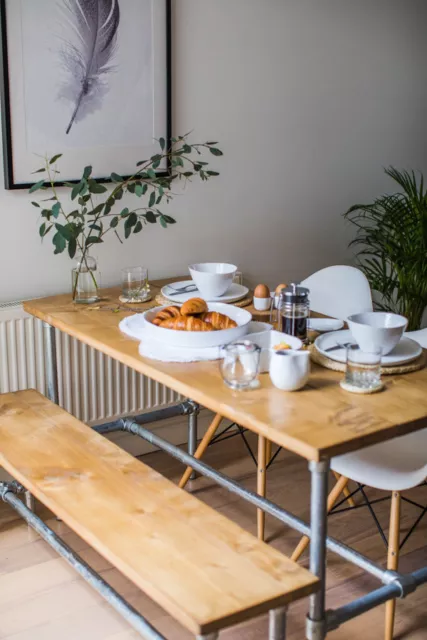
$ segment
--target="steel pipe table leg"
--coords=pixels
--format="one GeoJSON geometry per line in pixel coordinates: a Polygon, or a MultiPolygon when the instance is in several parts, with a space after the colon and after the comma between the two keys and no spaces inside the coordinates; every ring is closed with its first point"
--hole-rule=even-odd
{"type": "Polygon", "coordinates": [[[327,634],[325,609],[326,567],[327,548],[326,544],[327,534],[327,507],[329,460],[317,462],[310,462],[309,466],[311,474],[311,520],[310,571],[320,579],[320,590],[310,597],[310,604],[306,636],[308,640],[324,640],[327,634]]]}
{"type": "Polygon", "coordinates": [[[56,404],[59,404],[58,372],[57,365],[57,358],[56,341],[55,328],[45,322],[43,323],[45,339],[45,363],[46,371],[47,397],[56,404]]]}
{"type": "Polygon", "coordinates": [[[278,608],[280,609],[271,610],[269,613],[269,640],[286,640],[286,622],[287,608],[278,608]]]}
{"type": "Polygon", "coordinates": [[[25,503],[28,509],[34,513],[35,513],[36,510],[35,505],[35,499],[33,495],[28,491],[25,491],[25,503]]]}
{"type": "MultiPolygon", "coordinates": [[[[198,418],[200,411],[200,406],[196,403],[192,401],[187,402],[189,406],[188,415],[188,453],[193,456],[196,451],[197,446],[198,428],[198,418]]],[[[198,476],[194,470],[190,476],[190,480],[193,480],[198,476]]]]}

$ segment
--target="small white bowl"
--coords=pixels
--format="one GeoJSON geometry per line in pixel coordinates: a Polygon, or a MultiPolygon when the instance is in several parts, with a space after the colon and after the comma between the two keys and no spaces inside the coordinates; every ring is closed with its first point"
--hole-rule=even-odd
{"type": "Polygon", "coordinates": [[[257,297],[254,296],[253,301],[254,308],[259,311],[266,311],[270,309],[271,307],[271,297],[267,298],[263,298],[257,297]]]}
{"type": "Polygon", "coordinates": [[[260,367],[260,373],[264,373],[269,372],[272,357],[275,352],[274,347],[282,343],[286,343],[295,351],[301,349],[303,345],[300,339],[290,335],[270,329],[269,331],[264,331],[257,334],[250,334],[246,336],[246,339],[253,342],[261,348],[260,367]]]}
{"type": "Polygon", "coordinates": [[[225,263],[201,263],[189,265],[189,271],[192,278],[203,298],[209,301],[213,298],[217,298],[225,294],[232,284],[234,276],[237,271],[237,266],[225,263]]]}
{"type": "Polygon", "coordinates": [[[401,339],[408,323],[407,319],[403,316],[391,313],[381,312],[365,312],[350,316],[347,321],[351,334],[361,349],[366,352],[374,352],[381,351],[383,356],[389,354],[397,345],[401,339]]]}

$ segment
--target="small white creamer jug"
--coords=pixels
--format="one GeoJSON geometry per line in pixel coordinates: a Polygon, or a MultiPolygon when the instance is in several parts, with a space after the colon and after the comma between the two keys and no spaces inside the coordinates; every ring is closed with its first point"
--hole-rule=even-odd
{"type": "Polygon", "coordinates": [[[270,364],[270,377],[274,386],[285,391],[295,391],[304,387],[308,380],[310,373],[310,354],[308,351],[288,350],[281,350],[273,353],[270,364]]]}

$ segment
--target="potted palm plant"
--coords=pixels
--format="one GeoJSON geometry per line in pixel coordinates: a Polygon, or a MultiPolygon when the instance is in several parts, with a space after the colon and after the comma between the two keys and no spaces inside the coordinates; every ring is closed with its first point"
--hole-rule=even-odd
{"type": "Polygon", "coordinates": [[[374,294],[376,307],[380,310],[395,312],[408,318],[408,330],[416,330],[420,328],[423,314],[427,306],[427,192],[422,174],[417,175],[415,172],[401,171],[391,167],[384,170],[399,188],[398,192],[388,195],[382,195],[370,204],[357,204],[350,208],[344,215],[347,220],[357,228],[356,236],[349,245],[356,247],[358,264],[367,277],[374,294]]]}

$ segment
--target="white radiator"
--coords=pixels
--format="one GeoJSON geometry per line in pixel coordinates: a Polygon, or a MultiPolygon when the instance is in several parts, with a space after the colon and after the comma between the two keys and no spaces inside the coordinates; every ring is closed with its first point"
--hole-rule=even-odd
{"type": "MultiPolygon", "coordinates": [[[[181,398],[168,388],[141,375],[62,333],[56,331],[58,365],[59,393],[61,406],[80,419],[89,424],[95,424],[113,420],[122,416],[140,413],[177,402],[181,398]]],[[[44,335],[42,322],[25,313],[20,303],[0,303],[0,393],[33,388],[45,393],[44,335]]]]}

